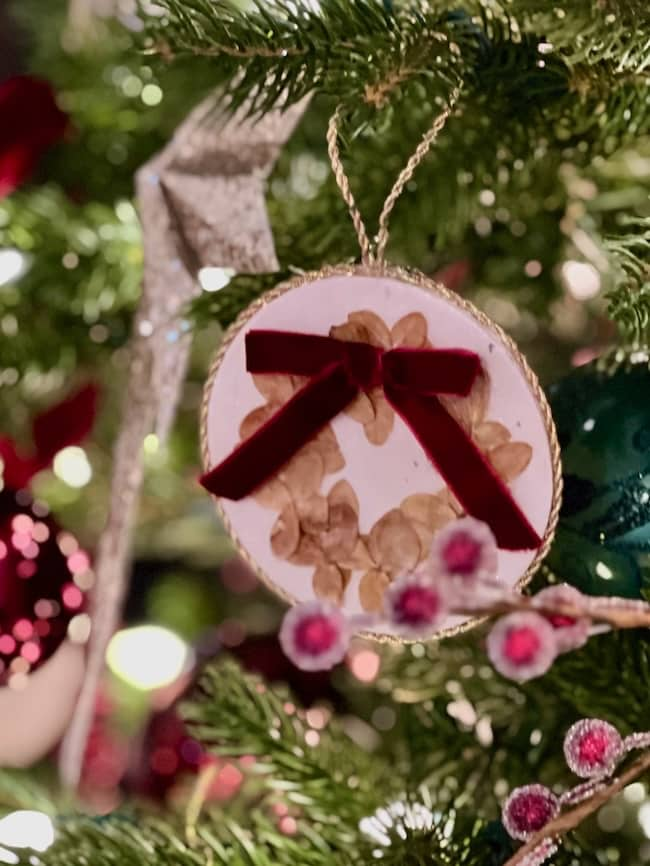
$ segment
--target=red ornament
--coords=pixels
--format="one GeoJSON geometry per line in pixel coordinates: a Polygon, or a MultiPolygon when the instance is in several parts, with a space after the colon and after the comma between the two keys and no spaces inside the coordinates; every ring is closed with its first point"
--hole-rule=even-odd
{"type": "Polygon", "coordinates": [[[19,75],[8,79],[0,84],[0,197],[6,197],[29,177],[42,153],[62,138],[69,124],[68,116],[58,107],[51,85],[47,82],[28,75],[19,75]]]}
{"type": "Polygon", "coordinates": [[[545,785],[533,784],[514,789],[504,804],[502,812],[502,819],[505,829],[512,838],[523,841],[529,838],[557,816],[560,810],[560,801],[545,785]]]}
{"type": "Polygon", "coordinates": [[[515,612],[503,617],[497,621],[487,638],[487,649],[489,657],[497,671],[508,678],[522,682],[543,675],[551,666],[557,655],[557,648],[554,629],[545,618],[534,612],[515,612]]]}
{"type": "Polygon", "coordinates": [[[430,636],[446,617],[448,609],[441,584],[437,584],[423,574],[408,574],[399,578],[389,587],[385,598],[389,620],[396,628],[402,636],[415,639],[430,636]]]}
{"type": "Polygon", "coordinates": [[[302,670],[327,670],[342,660],[347,652],[350,636],[348,624],[340,610],[328,602],[314,601],[295,606],[288,611],[284,618],[279,637],[284,652],[291,661],[302,670]]]}
{"type": "Polygon", "coordinates": [[[62,530],[51,516],[46,504],[35,502],[26,487],[35,473],[49,466],[58,451],[83,439],[92,427],[95,415],[97,389],[89,384],[70,397],[36,417],[32,426],[34,448],[31,454],[20,453],[12,439],[0,439],[0,457],[2,461],[4,487],[0,493],[0,685],[25,675],[49,658],[67,636],[70,623],[85,607],[85,591],[92,583],[90,558],[71,534],[62,530]]]}
{"type": "Polygon", "coordinates": [[[611,774],[624,753],[624,744],[621,736],[614,726],[602,720],[596,719],[583,719],[574,724],[566,734],[564,742],[564,754],[568,765],[575,774],[582,778],[591,779],[611,774]]]}
{"type": "MultiPolygon", "coordinates": [[[[591,624],[589,617],[576,618],[557,614],[544,614],[545,618],[549,621],[555,631],[556,641],[559,652],[568,652],[583,646],[588,641],[591,624]]],[[[542,606],[547,605],[551,608],[556,604],[579,605],[582,600],[582,594],[572,586],[564,584],[543,588],[534,598],[533,603],[542,606]]]]}
{"type": "Polygon", "coordinates": [[[27,492],[7,489],[0,492],[0,684],[11,683],[13,677],[27,674],[48,659],[65,639],[71,620],[83,611],[85,602],[84,588],[89,586],[90,559],[70,533],[62,531],[43,504],[33,501],[27,492]]]}

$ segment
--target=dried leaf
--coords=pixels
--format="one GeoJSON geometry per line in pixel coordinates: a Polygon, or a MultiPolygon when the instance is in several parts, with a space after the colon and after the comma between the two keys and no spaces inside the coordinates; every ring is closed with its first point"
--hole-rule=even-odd
{"type": "Polygon", "coordinates": [[[385,514],[373,527],[369,535],[368,544],[369,550],[374,562],[387,573],[408,571],[415,567],[421,557],[420,541],[417,534],[400,509],[393,509],[385,514]]]}
{"type": "Polygon", "coordinates": [[[511,437],[510,431],[501,423],[494,421],[487,421],[478,425],[473,432],[473,437],[477,447],[483,451],[488,451],[509,441],[511,437]]]}
{"type": "Polygon", "coordinates": [[[329,336],[339,340],[346,341],[370,343],[370,336],[368,330],[362,323],[348,320],[347,322],[340,325],[335,325],[330,328],[329,336]]]}
{"type": "Polygon", "coordinates": [[[277,478],[272,478],[258,488],[252,495],[255,501],[261,506],[278,511],[280,511],[291,502],[291,494],[285,484],[277,478]]]}
{"type": "Polygon", "coordinates": [[[376,570],[370,570],[363,575],[359,584],[359,597],[361,605],[366,612],[371,613],[381,613],[383,608],[383,603],[384,593],[390,584],[390,580],[388,576],[380,571],[376,570]]]}
{"type": "Polygon", "coordinates": [[[293,554],[287,558],[290,563],[296,565],[317,565],[325,561],[325,556],[321,548],[315,538],[309,535],[301,535],[297,548],[293,554]]]}
{"type": "Polygon", "coordinates": [[[329,507],[327,499],[319,494],[315,494],[296,503],[296,508],[302,531],[309,534],[314,535],[324,531],[327,527],[329,507]]]}
{"type": "Polygon", "coordinates": [[[449,487],[442,490],[437,495],[444,499],[444,500],[450,507],[457,517],[465,515],[464,508],[449,487]]]}
{"type": "Polygon", "coordinates": [[[402,346],[414,348],[423,348],[427,339],[427,323],[425,317],[420,313],[410,313],[399,320],[393,327],[391,331],[392,347],[397,347],[402,346]]]}
{"type": "Polygon", "coordinates": [[[403,500],[400,509],[408,520],[418,536],[420,542],[421,558],[426,556],[431,546],[435,532],[453,520],[457,517],[446,496],[442,495],[422,494],[415,494],[403,500]]]}
{"type": "Polygon", "coordinates": [[[528,466],[532,457],[532,448],[528,443],[520,442],[509,442],[490,451],[488,457],[493,467],[502,480],[507,483],[521,474],[528,466]]]}
{"type": "Polygon", "coordinates": [[[322,563],[317,568],[314,573],[312,581],[313,588],[317,597],[328,600],[338,605],[342,604],[345,587],[349,578],[349,573],[347,576],[335,565],[327,563],[322,563]]]}
{"type": "Polygon", "coordinates": [[[357,517],[359,513],[359,502],[353,488],[347,480],[341,479],[331,489],[327,495],[328,504],[332,507],[344,503],[350,506],[357,517]]]}
{"type": "Polygon", "coordinates": [[[281,405],[285,403],[292,397],[296,390],[294,384],[293,378],[288,374],[268,373],[263,374],[252,374],[254,384],[258,391],[269,403],[281,405]]]}
{"type": "Polygon", "coordinates": [[[348,319],[350,323],[358,324],[362,326],[367,330],[368,336],[368,341],[371,345],[383,348],[390,348],[392,344],[391,341],[391,334],[388,328],[381,318],[376,314],[367,310],[354,312],[349,314],[348,319]]]}
{"type": "Polygon", "coordinates": [[[383,393],[383,389],[375,388],[369,393],[375,410],[375,416],[373,420],[363,425],[367,438],[370,443],[376,445],[381,445],[386,442],[392,431],[394,424],[394,411],[387,401],[383,393]]]}
{"type": "Polygon", "coordinates": [[[344,502],[329,507],[329,525],[327,529],[319,534],[318,539],[322,549],[329,560],[338,563],[346,560],[351,554],[355,547],[359,533],[358,528],[358,519],[357,515],[351,506],[344,502]]]}
{"type": "Polygon", "coordinates": [[[463,397],[452,395],[445,395],[441,394],[438,398],[447,411],[459,424],[469,436],[472,432],[472,408],[468,397],[463,397]]]}
{"type": "Polygon", "coordinates": [[[480,373],[477,377],[469,394],[466,398],[466,403],[469,414],[472,430],[477,426],[483,422],[487,413],[490,394],[490,384],[488,374],[482,369],[480,373]]]}
{"type": "Polygon", "coordinates": [[[271,534],[271,547],[274,554],[281,559],[286,559],[292,555],[297,549],[300,538],[300,532],[298,518],[295,508],[290,504],[284,508],[274,524],[271,534]]]}
{"type": "Polygon", "coordinates": [[[299,501],[308,498],[319,490],[324,474],[323,460],[317,451],[307,446],[296,455],[289,462],[278,474],[279,479],[285,483],[295,501],[299,501]]]}
{"type": "Polygon", "coordinates": [[[344,410],[346,414],[354,420],[364,425],[373,422],[375,418],[375,408],[369,396],[364,392],[360,392],[354,400],[344,410]]]}
{"type": "Polygon", "coordinates": [[[354,570],[367,569],[372,568],[374,564],[364,540],[359,537],[349,557],[343,559],[338,563],[342,567],[354,570]]]}
{"type": "Polygon", "coordinates": [[[240,439],[245,440],[249,438],[280,408],[279,405],[268,404],[254,409],[244,418],[240,424],[239,431],[240,439]]]}
{"type": "Polygon", "coordinates": [[[345,461],[332,427],[328,425],[314,438],[310,444],[314,450],[318,452],[323,462],[324,473],[329,474],[339,471],[345,467],[345,461]]]}

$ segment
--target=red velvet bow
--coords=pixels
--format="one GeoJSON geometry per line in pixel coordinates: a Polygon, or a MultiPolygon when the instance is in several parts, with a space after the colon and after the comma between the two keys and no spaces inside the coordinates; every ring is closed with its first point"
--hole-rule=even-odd
{"type": "Polygon", "coordinates": [[[232,500],[241,500],[270,478],[326,425],[350,404],[360,392],[382,385],[387,400],[408,426],[467,513],[489,524],[501,548],[513,550],[535,549],[542,541],[490,464],[458,422],[446,410],[435,394],[468,395],[480,370],[480,359],[476,354],[462,349],[421,349],[401,348],[385,350],[361,342],[347,342],[328,337],[301,333],[255,330],[246,335],[247,370],[252,373],[278,373],[309,376],[311,380],[300,390],[270,419],[221,463],[200,478],[202,485],[213,494],[232,500]]]}

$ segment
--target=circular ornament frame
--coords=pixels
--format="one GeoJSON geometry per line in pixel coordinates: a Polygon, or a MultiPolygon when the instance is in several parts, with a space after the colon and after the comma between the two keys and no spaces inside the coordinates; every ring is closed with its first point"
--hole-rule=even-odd
{"type": "MultiPolygon", "coordinates": [[[[351,277],[384,278],[404,283],[438,296],[471,317],[480,327],[494,334],[519,369],[537,405],[548,440],[551,472],[552,495],[545,529],[541,536],[541,543],[525,571],[513,586],[519,592],[529,584],[549,550],[556,530],[562,498],[562,472],[560,447],[549,404],[537,377],[511,337],[496,323],[469,301],[420,272],[384,263],[327,265],[317,271],[304,272],[279,284],[266,292],[244,309],[227,329],[222,341],[213,358],[204,388],[200,414],[200,443],[204,470],[208,472],[214,464],[209,451],[208,423],[213,387],[225,356],[237,336],[260,310],[287,293],[304,285],[333,277],[351,277]]],[[[232,541],[237,553],[250,567],[265,587],[288,604],[295,605],[298,599],[278,585],[263,569],[241,541],[223,505],[220,497],[210,494],[222,523],[232,541]]],[[[487,617],[470,617],[460,624],[443,628],[434,634],[431,639],[438,640],[466,632],[484,623],[487,617]]],[[[359,635],[383,643],[408,644],[422,641],[382,632],[362,631],[359,635]]]]}

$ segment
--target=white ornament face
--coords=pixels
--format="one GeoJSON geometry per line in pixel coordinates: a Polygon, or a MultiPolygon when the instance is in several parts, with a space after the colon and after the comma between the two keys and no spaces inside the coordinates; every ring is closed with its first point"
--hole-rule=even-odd
{"type": "MultiPolygon", "coordinates": [[[[542,543],[535,549],[499,551],[498,578],[508,588],[528,581],[553,537],[560,492],[556,437],[546,402],[523,358],[502,331],[465,301],[420,277],[384,268],[377,276],[350,266],[308,276],[279,288],[243,313],[227,336],[206,388],[202,434],[206,471],[220,463],[306,384],[305,377],[246,373],[245,335],[254,330],[290,331],[369,343],[385,350],[401,347],[469,350],[479,356],[482,371],[467,397],[441,397],[440,401],[489,461],[542,543]]],[[[269,482],[239,501],[219,498],[219,509],[238,547],[268,585],[291,602],[328,596],[350,615],[378,611],[385,590],[398,575],[414,568],[427,557],[435,531],[464,515],[464,509],[402,418],[394,412],[380,387],[363,393],[311,441],[269,482]]],[[[469,624],[466,618],[450,615],[439,633],[449,633],[469,624]]]]}

